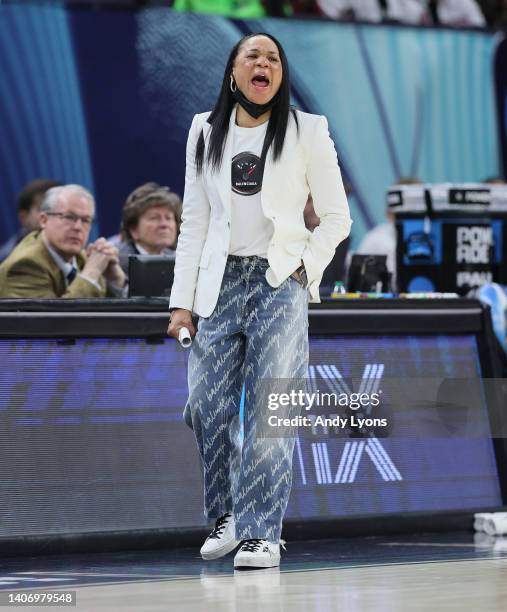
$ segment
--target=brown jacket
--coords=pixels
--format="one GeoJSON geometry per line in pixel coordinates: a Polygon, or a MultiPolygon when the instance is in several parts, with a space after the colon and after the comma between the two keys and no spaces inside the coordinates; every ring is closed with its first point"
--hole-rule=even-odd
{"type": "MultiPolygon", "coordinates": [[[[62,272],[53,259],[42,239],[40,230],[27,235],[16,247],[0,266],[0,298],[95,298],[104,297],[106,292],[105,280],[101,277],[100,281],[101,291],[88,281],[78,276],[66,287],[62,272]]],[[[86,259],[84,250],[76,257],[79,271],[83,269],[86,259]]]]}

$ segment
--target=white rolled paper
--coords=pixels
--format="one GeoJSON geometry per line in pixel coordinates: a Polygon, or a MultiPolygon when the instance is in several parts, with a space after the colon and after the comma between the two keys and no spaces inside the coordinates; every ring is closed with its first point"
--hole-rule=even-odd
{"type": "Polygon", "coordinates": [[[474,529],[479,532],[484,531],[484,526],[487,520],[489,520],[493,515],[493,513],[475,513],[474,516],[474,529]]]}
{"type": "Polygon", "coordinates": [[[183,348],[188,348],[190,347],[192,343],[192,339],[189,331],[187,327],[182,327],[179,332],[178,339],[180,343],[183,348]]]}
{"type": "Polygon", "coordinates": [[[507,534],[507,513],[493,513],[490,518],[486,520],[483,527],[483,531],[487,534],[492,536],[495,535],[503,535],[507,534]]]}

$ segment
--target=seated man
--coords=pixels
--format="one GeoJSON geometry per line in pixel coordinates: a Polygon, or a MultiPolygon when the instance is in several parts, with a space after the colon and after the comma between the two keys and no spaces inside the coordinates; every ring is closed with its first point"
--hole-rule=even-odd
{"type": "Polygon", "coordinates": [[[47,190],[54,187],[62,184],[50,179],[35,179],[23,187],[18,196],[17,202],[18,216],[20,227],[19,231],[8,239],[0,248],[0,262],[7,258],[18,243],[29,233],[39,228],[39,219],[40,207],[44,196],[47,190]]]}
{"type": "Polygon", "coordinates": [[[93,298],[105,296],[106,291],[111,295],[121,295],[127,279],[119,264],[118,251],[103,238],[90,245],[85,254],[84,247],[88,239],[95,208],[93,196],[80,185],[65,185],[48,190],[42,203],[39,222],[41,229],[28,234],[0,266],[0,298],[93,298]]]}
{"type": "Polygon", "coordinates": [[[392,284],[396,285],[396,236],[395,217],[393,212],[387,207],[385,213],[387,221],[375,226],[367,232],[361,241],[355,253],[367,255],[387,255],[386,263],[388,271],[391,275],[392,284]]]}
{"type": "MultiPolygon", "coordinates": [[[[362,239],[355,253],[366,255],[387,255],[386,261],[387,269],[390,274],[392,291],[397,291],[397,264],[396,255],[397,239],[395,221],[395,216],[391,209],[387,206],[385,210],[386,221],[377,225],[368,231],[362,239]]],[[[401,185],[415,185],[423,182],[417,177],[405,176],[399,178],[396,184],[401,185]]],[[[349,259],[347,266],[351,263],[349,259]]]]}

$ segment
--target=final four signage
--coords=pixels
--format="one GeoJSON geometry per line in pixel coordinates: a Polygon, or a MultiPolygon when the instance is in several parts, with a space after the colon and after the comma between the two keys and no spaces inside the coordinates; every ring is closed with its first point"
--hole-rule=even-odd
{"type": "Polygon", "coordinates": [[[398,290],[408,292],[427,291],[454,292],[465,296],[471,290],[492,282],[507,285],[507,184],[463,183],[440,183],[434,184],[396,185],[388,191],[387,201],[396,218],[397,246],[397,272],[398,290]],[[413,257],[412,252],[414,241],[431,246],[422,252],[423,256],[413,257]]]}
{"type": "Polygon", "coordinates": [[[456,287],[478,287],[493,282],[493,275],[492,271],[494,247],[493,228],[489,225],[457,225],[455,234],[456,244],[455,252],[456,256],[456,287]],[[474,269],[466,269],[473,265],[474,269]],[[479,269],[482,265],[487,269],[479,269]]]}
{"type": "Polygon", "coordinates": [[[493,232],[491,226],[479,225],[470,225],[462,226],[460,225],[456,227],[456,263],[491,264],[491,248],[493,245],[493,232]]]}
{"type": "MultiPolygon", "coordinates": [[[[311,475],[315,477],[317,484],[349,484],[354,482],[365,460],[373,465],[381,479],[386,482],[403,480],[402,474],[386,449],[382,441],[373,435],[365,439],[344,441],[337,464],[332,464],[329,453],[329,443],[325,441],[311,442],[313,465],[306,465],[304,459],[299,438],[296,444],[296,453],[299,463],[303,484],[306,485],[311,475]]],[[[317,388],[317,377],[321,378],[332,393],[352,395],[352,391],[338,369],[334,364],[321,364],[309,366],[308,389],[314,392],[317,388]]],[[[372,363],[365,366],[357,394],[370,394],[381,393],[380,385],[384,371],[384,363],[372,363]]],[[[329,433],[326,427],[320,428],[316,427],[313,432],[317,436],[323,433],[329,433]]],[[[333,446],[342,442],[334,439],[333,446]]]]}
{"type": "Polygon", "coordinates": [[[488,206],[491,202],[491,189],[451,189],[449,191],[449,203],[457,205],[481,205],[488,206]]]}

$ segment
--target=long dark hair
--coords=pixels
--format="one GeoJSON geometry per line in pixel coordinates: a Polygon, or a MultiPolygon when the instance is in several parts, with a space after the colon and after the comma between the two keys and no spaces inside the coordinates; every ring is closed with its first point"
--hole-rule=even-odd
{"type": "MultiPolygon", "coordinates": [[[[221,166],[231,113],[235,103],[230,87],[230,76],[232,72],[233,64],[241,46],[246,40],[255,36],[264,36],[272,40],[277,46],[282,67],[282,79],[277,95],[278,101],[272,109],[268,124],[261,157],[263,161],[272,142],[273,144],[273,160],[278,160],[282,153],[290,111],[298,125],[295,110],[290,108],[290,85],[288,61],[282,46],[276,38],[269,34],[262,32],[245,36],[232,48],[226,65],[222,84],[217,101],[207,121],[211,126],[208,150],[206,158],[214,171],[218,170],[221,166]]],[[[201,174],[204,161],[205,144],[202,130],[196,146],[195,161],[197,172],[201,174]]]]}

